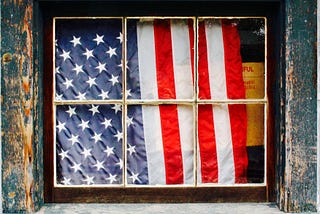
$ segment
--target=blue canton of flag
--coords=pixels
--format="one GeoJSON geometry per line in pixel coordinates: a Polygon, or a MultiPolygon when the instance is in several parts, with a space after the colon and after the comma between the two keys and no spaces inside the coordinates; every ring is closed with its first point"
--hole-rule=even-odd
{"type": "MultiPolygon", "coordinates": [[[[55,26],[55,100],[93,100],[122,99],[122,28],[122,19],[116,19],[56,19],[55,26]]],[[[122,106],[117,104],[111,105],[82,105],[56,105],[56,183],[64,185],[81,185],[122,184],[123,165],[122,144],[123,139],[122,126],[122,106]]]]}
{"type": "Polygon", "coordinates": [[[57,163],[56,167],[58,184],[69,185],[114,184],[122,184],[123,159],[122,154],[122,143],[123,139],[122,128],[122,114],[120,105],[95,105],[60,105],[56,107],[56,157],[57,163]]]}
{"type": "Polygon", "coordinates": [[[55,60],[56,100],[93,100],[122,99],[122,61],[122,23],[121,19],[117,20],[83,19],[61,20],[57,19],[55,26],[55,37],[56,43],[55,60]]]}

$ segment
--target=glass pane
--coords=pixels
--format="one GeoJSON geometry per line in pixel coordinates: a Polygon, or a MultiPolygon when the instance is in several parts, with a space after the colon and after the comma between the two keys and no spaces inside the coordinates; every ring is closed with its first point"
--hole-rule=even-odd
{"type": "Polygon", "coordinates": [[[122,19],[55,19],[55,85],[56,100],[94,100],[117,99],[121,99],[122,95],[122,65],[121,61],[122,57],[122,19]]]}
{"type": "Polygon", "coordinates": [[[68,185],[90,185],[113,184],[122,184],[122,177],[123,156],[122,153],[122,123],[121,106],[117,105],[62,105],[56,107],[56,178],[57,184],[68,185]]]}
{"type": "Polygon", "coordinates": [[[128,61],[127,76],[127,93],[128,99],[147,99],[151,100],[164,99],[192,99],[194,96],[193,71],[194,55],[194,34],[193,19],[148,19],[134,20],[130,19],[127,25],[127,57],[128,61]]]}
{"type": "Polygon", "coordinates": [[[254,104],[225,104],[221,105],[199,105],[198,112],[198,156],[198,184],[209,183],[225,184],[246,183],[260,183],[264,182],[264,144],[265,140],[264,133],[264,105],[254,104]]]}
{"type": "Polygon", "coordinates": [[[264,98],[265,92],[265,70],[264,66],[265,62],[265,19],[261,18],[249,19],[200,19],[198,27],[198,35],[199,40],[198,45],[198,77],[199,93],[198,97],[201,99],[226,100],[227,99],[253,99],[264,98]]]}
{"type": "Polygon", "coordinates": [[[194,130],[193,107],[181,105],[162,105],[156,106],[136,105],[128,106],[127,125],[127,184],[134,184],[157,185],[183,184],[194,185],[194,130]]]}

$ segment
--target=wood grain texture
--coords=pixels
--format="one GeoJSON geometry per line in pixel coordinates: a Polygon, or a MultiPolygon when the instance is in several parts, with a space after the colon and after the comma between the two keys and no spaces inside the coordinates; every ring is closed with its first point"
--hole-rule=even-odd
{"type": "Polygon", "coordinates": [[[1,65],[1,87],[2,109],[1,113],[2,131],[2,169],[3,173],[2,182],[3,212],[13,212],[26,211],[30,212],[34,210],[34,201],[33,197],[34,187],[34,116],[34,87],[33,28],[32,22],[33,18],[33,5],[32,1],[16,1],[3,0],[1,6],[2,19],[1,26],[1,40],[2,44],[1,53],[2,58],[1,65]]]}
{"type": "Polygon", "coordinates": [[[316,20],[317,16],[316,11],[316,1],[297,0],[293,1],[285,0],[285,36],[284,40],[285,46],[283,52],[285,79],[284,90],[285,88],[284,109],[285,127],[281,144],[282,150],[280,157],[283,161],[281,167],[282,173],[280,180],[280,206],[284,211],[291,212],[295,212],[316,211],[317,195],[317,127],[316,77],[317,75],[316,40],[316,20]]]}

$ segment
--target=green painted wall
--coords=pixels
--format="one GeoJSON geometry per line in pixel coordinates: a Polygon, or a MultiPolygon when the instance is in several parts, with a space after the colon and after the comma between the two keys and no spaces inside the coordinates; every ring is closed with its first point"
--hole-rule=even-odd
{"type": "Polygon", "coordinates": [[[280,204],[283,209],[287,211],[316,211],[317,197],[317,114],[317,48],[316,42],[317,38],[316,32],[317,28],[317,5],[316,0],[286,0],[284,5],[285,11],[284,40],[282,56],[283,61],[284,94],[283,99],[285,124],[281,147],[283,147],[281,157],[284,159],[282,168],[283,172],[280,188],[280,204]]]}

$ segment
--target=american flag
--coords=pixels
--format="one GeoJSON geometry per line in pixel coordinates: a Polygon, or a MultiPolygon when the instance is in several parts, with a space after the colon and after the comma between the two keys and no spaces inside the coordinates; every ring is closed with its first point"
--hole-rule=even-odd
{"type": "MultiPolygon", "coordinates": [[[[123,148],[122,106],[118,104],[74,104],[74,105],[56,105],[56,179],[58,184],[67,185],[140,184],[152,185],[210,183],[241,183],[246,181],[247,158],[245,149],[246,137],[246,120],[245,105],[198,105],[198,139],[195,139],[194,118],[195,105],[174,104],[128,105],[126,119],[126,157],[122,154],[123,148]],[[195,157],[197,153],[198,169],[195,169],[195,157]],[[194,151],[196,141],[198,141],[198,152],[194,151]],[[127,176],[123,179],[123,169],[124,165],[127,176]]],[[[56,50],[55,55],[55,100],[102,100],[107,99],[122,100],[122,19],[57,19],[55,25],[56,50]]],[[[192,19],[177,20],[169,19],[148,21],[129,18],[127,26],[126,98],[156,101],[160,99],[182,100],[193,101],[195,96],[194,85],[194,31],[192,19]]],[[[244,91],[241,69],[241,58],[239,50],[240,45],[234,43],[239,41],[235,24],[222,21],[208,20],[199,24],[198,71],[199,87],[199,99],[244,99],[244,91]],[[235,64],[230,67],[225,66],[225,58],[235,64]],[[230,58],[225,50],[232,46],[230,58]],[[231,38],[226,42],[225,35],[231,38]],[[218,51],[212,54],[213,49],[218,51]]]]}

